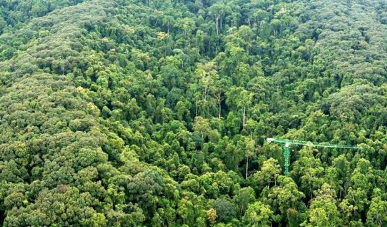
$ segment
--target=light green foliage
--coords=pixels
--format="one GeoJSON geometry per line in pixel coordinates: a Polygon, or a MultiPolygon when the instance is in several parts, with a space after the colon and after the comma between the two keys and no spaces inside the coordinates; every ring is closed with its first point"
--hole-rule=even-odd
{"type": "Polygon", "coordinates": [[[280,167],[277,160],[271,158],[265,161],[264,160],[261,170],[255,173],[252,177],[256,186],[260,186],[261,188],[265,187],[269,187],[272,185],[276,185],[277,179],[281,171],[280,167]]]}
{"type": "Polygon", "coordinates": [[[249,205],[249,206],[243,218],[243,220],[246,225],[246,226],[253,227],[270,227],[273,220],[273,212],[268,205],[264,204],[260,202],[256,202],[249,205]]]}
{"type": "Polygon", "coordinates": [[[313,226],[318,227],[326,227],[341,226],[342,220],[341,220],[339,211],[337,208],[335,198],[335,192],[331,188],[331,186],[325,183],[316,193],[316,197],[312,201],[307,221],[300,226],[311,227],[313,226]]]}
{"type": "Polygon", "coordinates": [[[239,214],[241,217],[245,214],[246,210],[247,209],[249,204],[256,200],[254,189],[250,187],[245,187],[247,188],[240,188],[238,192],[234,199],[239,209],[239,214]]]}
{"type": "Polygon", "coordinates": [[[382,193],[380,189],[379,190],[378,188],[374,190],[374,197],[372,198],[369,210],[367,214],[367,224],[370,226],[382,226],[386,224],[387,224],[387,219],[384,214],[387,212],[387,202],[385,199],[385,193],[382,193]]]}
{"type": "Polygon", "coordinates": [[[381,0],[355,1],[339,0],[274,0],[38,0],[0,1],[0,222],[4,226],[204,226],[385,226],[386,196],[387,126],[387,53],[387,5],[381,0]],[[280,145],[266,143],[267,137],[355,146],[360,146],[362,151],[321,147],[303,148],[296,144],[290,147],[290,177],[282,176],[284,162],[280,145]]]}

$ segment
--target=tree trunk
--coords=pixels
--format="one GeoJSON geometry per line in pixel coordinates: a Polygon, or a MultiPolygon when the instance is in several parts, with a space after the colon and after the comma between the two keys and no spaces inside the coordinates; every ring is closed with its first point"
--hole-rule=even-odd
{"type": "Polygon", "coordinates": [[[204,88],[203,100],[204,98],[205,102],[207,98],[207,94],[208,86],[207,84],[204,88]]]}
{"type": "Polygon", "coordinates": [[[219,16],[217,16],[216,19],[216,30],[218,36],[219,34],[219,16]]]}
{"type": "Polygon", "coordinates": [[[245,127],[246,121],[246,107],[243,107],[243,129],[245,127]]]}
{"type": "Polygon", "coordinates": [[[248,168],[249,160],[249,156],[246,156],[247,159],[246,164],[245,178],[246,180],[248,176],[248,168]]]}
{"type": "Polygon", "coordinates": [[[220,120],[221,116],[221,93],[219,93],[218,96],[217,100],[218,102],[218,117],[220,120]]]}
{"type": "Polygon", "coordinates": [[[198,107],[197,100],[195,97],[195,114],[197,118],[198,116],[198,107]]]}

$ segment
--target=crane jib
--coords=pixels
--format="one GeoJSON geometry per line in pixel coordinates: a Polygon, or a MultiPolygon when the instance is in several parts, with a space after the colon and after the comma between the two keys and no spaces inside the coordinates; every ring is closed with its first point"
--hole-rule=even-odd
{"type": "Polygon", "coordinates": [[[267,140],[269,143],[272,142],[280,143],[284,144],[295,145],[307,146],[312,147],[324,147],[331,148],[350,149],[362,149],[356,146],[341,145],[326,143],[315,143],[308,141],[293,140],[285,139],[268,138],[267,140]]]}
{"type": "Polygon", "coordinates": [[[267,142],[269,143],[273,142],[281,144],[285,144],[283,146],[284,166],[284,173],[287,177],[289,173],[290,157],[290,146],[292,145],[296,145],[312,147],[334,148],[343,149],[362,149],[356,146],[351,146],[334,144],[326,143],[314,143],[309,141],[291,140],[287,139],[267,138],[267,142]]]}

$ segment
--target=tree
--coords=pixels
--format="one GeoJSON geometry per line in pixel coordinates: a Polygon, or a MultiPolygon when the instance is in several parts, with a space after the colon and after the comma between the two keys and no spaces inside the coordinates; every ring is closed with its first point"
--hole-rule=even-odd
{"type": "MultiPolygon", "coordinates": [[[[387,223],[387,219],[384,215],[387,211],[387,201],[383,200],[380,195],[376,195],[378,196],[372,198],[369,210],[367,214],[367,224],[370,226],[383,226],[387,223]]],[[[380,189],[375,189],[376,194],[377,194],[381,193],[380,189]]]]}
{"type": "Polygon", "coordinates": [[[249,160],[249,156],[250,157],[255,155],[256,148],[255,147],[255,141],[252,139],[247,137],[245,140],[245,147],[246,165],[245,176],[246,180],[248,176],[249,160]]]}
{"type": "Polygon", "coordinates": [[[219,35],[220,30],[219,25],[220,21],[224,15],[225,14],[224,9],[224,5],[220,2],[212,5],[209,9],[209,14],[213,16],[215,20],[216,28],[216,34],[219,35]]]}
{"type": "Polygon", "coordinates": [[[309,212],[308,216],[308,220],[304,222],[301,226],[310,227],[314,226],[319,227],[340,226],[342,222],[339,211],[336,205],[335,195],[334,191],[329,184],[324,183],[320,189],[316,193],[316,197],[312,201],[309,212]]]}
{"type": "Polygon", "coordinates": [[[301,157],[297,161],[293,163],[293,169],[290,174],[300,177],[301,185],[300,187],[310,198],[313,197],[313,191],[321,187],[324,182],[322,178],[324,170],[320,160],[314,157],[312,152],[309,148],[305,148],[305,150],[300,151],[301,157]]]}
{"type": "Polygon", "coordinates": [[[268,201],[273,207],[277,207],[281,213],[284,219],[287,219],[287,223],[291,226],[299,226],[302,214],[301,208],[303,203],[302,200],[306,196],[300,191],[299,191],[298,187],[292,179],[288,177],[284,176],[278,176],[278,185],[272,188],[268,195],[268,201]]]}
{"type": "Polygon", "coordinates": [[[244,188],[240,188],[235,198],[234,199],[239,209],[239,216],[242,217],[244,216],[246,211],[248,207],[251,202],[255,201],[255,193],[253,189],[254,188],[248,187],[244,188]]]}
{"type": "Polygon", "coordinates": [[[243,221],[246,226],[253,227],[270,227],[273,221],[274,214],[270,207],[270,206],[267,205],[260,202],[255,202],[249,206],[243,218],[243,221]]]}
{"type": "Polygon", "coordinates": [[[277,177],[280,175],[281,169],[279,165],[277,160],[271,158],[265,161],[264,160],[261,170],[257,172],[253,175],[253,180],[254,182],[262,187],[270,187],[270,186],[273,182],[275,186],[277,182],[277,177]]]}
{"type": "Polygon", "coordinates": [[[207,136],[208,136],[211,130],[210,123],[209,125],[209,120],[201,117],[196,117],[195,119],[194,126],[193,124],[194,131],[199,133],[203,139],[207,136]]]}
{"type": "Polygon", "coordinates": [[[226,103],[232,108],[237,108],[237,110],[241,112],[242,118],[242,124],[243,128],[245,127],[247,118],[247,110],[250,105],[251,105],[252,101],[253,94],[248,92],[244,88],[240,87],[232,87],[229,91],[227,95],[227,98],[226,103]]]}
{"type": "Polygon", "coordinates": [[[372,188],[374,180],[374,175],[372,167],[369,161],[364,159],[359,159],[357,165],[351,176],[351,185],[348,190],[347,198],[355,205],[358,212],[364,211],[370,202],[368,198],[372,192],[372,188]]]}
{"type": "Polygon", "coordinates": [[[207,213],[208,219],[211,225],[214,225],[215,223],[217,218],[217,214],[215,209],[212,208],[205,213],[207,213]]]}
{"type": "Polygon", "coordinates": [[[216,213],[219,221],[227,223],[229,221],[235,216],[235,211],[232,203],[227,200],[223,199],[216,199],[213,204],[213,209],[216,210],[216,213]]]}
{"type": "Polygon", "coordinates": [[[198,85],[199,83],[202,93],[202,101],[201,99],[203,110],[204,108],[204,116],[208,115],[210,111],[209,107],[212,106],[211,104],[213,101],[216,91],[215,87],[217,82],[219,79],[219,77],[215,68],[215,63],[213,62],[209,62],[205,64],[199,64],[195,72],[195,74],[198,80],[198,85]]]}

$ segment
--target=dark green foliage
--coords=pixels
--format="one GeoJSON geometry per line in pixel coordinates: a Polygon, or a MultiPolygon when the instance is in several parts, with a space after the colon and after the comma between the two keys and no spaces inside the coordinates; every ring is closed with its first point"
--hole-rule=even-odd
{"type": "Polygon", "coordinates": [[[219,221],[221,222],[225,222],[225,223],[231,220],[235,215],[235,210],[232,203],[224,199],[216,199],[214,202],[212,207],[216,210],[216,213],[219,221]]]}
{"type": "Polygon", "coordinates": [[[3,226],[249,226],[384,226],[387,198],[386,189],[387,145],[387,87],[385,63],[387,59],[387,6],[383,1],[283,0],[210,0],[187,1],[165,0],[50,0],[0,1],[0,220],[3,226]],[[362,151],[291,147],[289,177],[281,176],[283,160],[281,146],[264,142],[268,136],[318,142],[358,145],[362,151]]]}

